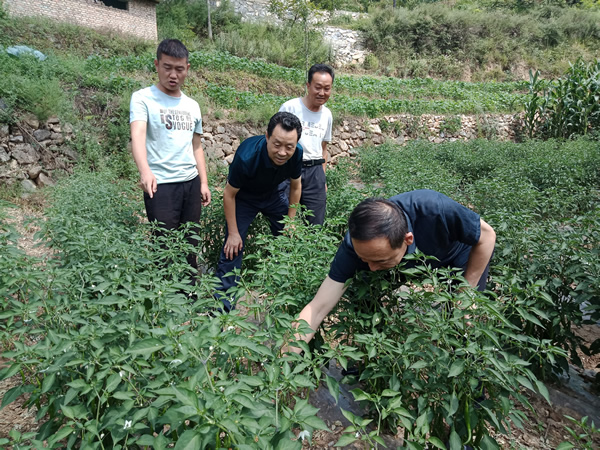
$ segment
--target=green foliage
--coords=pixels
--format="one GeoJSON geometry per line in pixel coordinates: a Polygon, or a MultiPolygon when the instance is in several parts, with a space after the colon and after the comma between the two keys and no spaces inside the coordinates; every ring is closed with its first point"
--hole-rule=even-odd
{"type": "MultiPolygon", "coordinates": [[[[208,15],[207,2],[203,0],[196,0],[192,1],[184,0],[165,0],[157,5],[156,10],[159,40],[167,38],[174,38],[182,40],[185,44],[195,46],[194,44],[198,37],[206,37],[208,26],[208,15]]],[[[232,26],[239,26],[241,21],[239,16],[235,14],[232,7],[228,1],[222,1],[218,7],[211,7],[211,22],[213,33],[218,32],[232,26]]]]}
{"type": "MultiPolygon", "coordinates": [[[[510,79],[523,63],[554,75],[562,71],[562,62],[578,54],[589,60],[596,56],[600,37],[599,12],[584,11],[574,8],[541,7],[525,13],[517,13],[504,10],[479,10],[455,8],[440,3],[426,4],[420,3],[413,8],[382,9],[371,14],[371,23],[363,26],[368,48],[377,56],[384,73],[397,76],[425,76],[461,78],[466,70],[481,79],[488,73],[498,80],[510,79]]],[[[517,77],[523,76],[516,72],[517,77]]]]}
{"type": "Polygon", "coordinates": [[[29,55],[23,55],[19,57],[12,57],[0,49],[0,73],[4,80],[0,88],[0,96],[8,106],[9,112],[4,114],[3,121],[7,122],[11,120],[10,111],[17,107],[21,109],[32,113],[37,116],[40,120],[45,121],[50,116],[59,114],[67,108],[64,94],[58,78],[64,71],[59,67],[60,62],[50,58],[45,61],[40,61],[29,55]]]}
{"type": "MultiPolygon", "coordinates": [[[[509,348],[529,351],[536,349],[550,355],[565,356],[560,349],[530,336],[520,335],[518,327],[510,324],[511,305],[496,296],[458,288],[465,282],[448,269],[434,270],[419,262],[415,268],[398,267],[392,274],[372,273],[358,275],[346,296],[348,301],[338,304],[338,321],[329,328],[340,342],[337,348],[326,351],[325,356],[335,356],[344,368],[353,363],[360,366],[360,387],[352,391],[354,398],[367,408],[376,422],[375,433],[367,433],[365,429],[366,420],[357,421],[350,418],[353,425],[347,428],[338,445],[347,445],[358,438],[378,442],[377,438],[383,428],[395,429],[399,426],[405,429],[406,449],[429,444],[443,449],[449,440],[451,449],[469,445],[477,448],[499,444],[489,435],[488,426],[504,434],[512,424],[521,427],[527,416],[513,405],[515,400],[529,408],[529,402],[521,392],[521,386],[539,393],[549,401],[548,391],[530,369],[531,362],[505,350],[509,348]]],[[[411,255],[407,260],[420,258],[411,255]]]]}
{"type": "Polygon", "coordinates": [[[23,18],[12,17],[7,20],[0,21],[0,45],[5,46],[22,44],[61,58],[84,58],[91,54],[97,54],[107,57],[126,54],[135,55],[148,51],[156,45],[145,40],[128,36],[118,32],[105,31],[101,32],[93,29],[56,21],[52,19],[43,17],[29,17],[23,18]]]}
{"type": "MultiPolygon", "coordinates": [[[[580,361],[575,350],[582,345],[570,326],[599,318],[600,291],[594,281],[600,270],[598,225],[600,221],[598,214],[600,151],[594,141],[582,139],[563,144],[553,141],[521,144],[480,141],[436,145],[421,141],[413,142],[402,148],[389,145],[363,149],[359,152],[361,178],[381,185],[380,194],[386,196],[413,189],[426,188],[437,190],[476,210],[497,231],[497,248],[493,263],[497,274],[507,281],[497,289],[499,295],[515,302],[513,314],[509,315],[526,335],[563,347],[575,362],[580,361]],[[520,311],[535,308],[537,319],[523,318],[520,311]]],[[[552,377],[552,371],[565,367],[566,358],[543,359],[535,361],[535,371],[545,377],[552,377]]],[[[583,352],[592,353],[599,351],[597,341],[590,349],[582,347],[583,352]]]]}
{"type": "Polygon", "coordinates": [[[576,429],[565,427],[570,435],[572,440],[574,440],[576,444],[569,442],[562,442],[557,448],[557,450],[570,450],[574,448],[579,448],[589,450],[595,448],[594,438],[596,438],[600,431],[595,425],[593,421],[589,422],[589,417],[587,416],[583,417],[579,420],[569,416],[565,416],[569,421],[577,427],[576,429]]]}
{"type": "Polygon", "coordinates": [[[461,116],[450,116],[443,119],[440,124],[440,131],[446,134],[454,134],[461,130],[462,125],[461,116]]]}
{"type": "Polygon", "coordinates": [[[161,243],[148,238],[149,228],[140,223],[140,203],[131,199],[131,185],[115,182],[112,174],[77,174],[58,187],[42,233],[57,253],[39,270],[40,261],[26,257],[13,244],[14,238],[3,225],[0,240],[3,257],[0,261],[2,309],[0,327],[0,340],[8,350],[2,355],[15,361],[0,372],[0,380],[20,373],[24,382],[6,393],[2,407],[28,392],[27,405],[38,407],[39,432],[25,435],[12,431],[8,439],[22,448],[74,448],[97,446],[105,448],[159,446],[200,448],[249,447],[298,449],[302,447],[291,430],[295,426],[310,431],[326,427],[315,415],[317,409],[295,394],[306,388],[314,388],[317,377],[306,371],[312,362],[304,362],[301,357],[278,358],[279,346],[293,334],[292,316],[277,312],[277,321],[269,326],[247,322],[239,313],[206,315],[218,305],[212,294],[215,285],[211,277],[203,277],[198,285],[191,286],[185,256],[190,249],[181,231],[169,232],[161,243]]]}
{"type": "Polygon", "coordinates": [[[218,50],[228,52],[239,57],[256,58],[278,65],[300,69],[304,74],[307,56],[310,64],[321,62],[328,62],[330,57],[330,47],[324,43],[321,35],[314,30],[308,28],[306,39],[304,30],[298,26],[282,28],[271,24],[257,23],[243,23],[238,26],[216,34],[215,45],[218,50]]]}
{"type": "Polygon", "coordinates": [[[5,9],[4,4],[2,0],[0,0],[0,21],[3,21],[7,19],[8,17],[8,15],[5,9]]]}
{"type": "Polygon", "coordinates": [[[579,60],[572,64],[564,76],[557,80],[548,81],[539,79],[539,72],[530,73],[530,80],[529,99],[525,105],[525,127],[530,137],[551,138],[568,138],[600,132],[600,60],[588,64],[579,60]]]}

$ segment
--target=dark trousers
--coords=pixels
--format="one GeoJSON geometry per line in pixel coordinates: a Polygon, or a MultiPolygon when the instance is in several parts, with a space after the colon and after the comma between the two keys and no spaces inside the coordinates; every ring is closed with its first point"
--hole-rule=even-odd
{"type": "MultiPolygon", "coordinates": [[[[198,176],[191,180],[184,182],[159,184],[152,198],[146,193],[144,193],[144,201],[147,215],[149,222],[159,222],[162,228],[169,230],[176,229],[181,225],[188,222],[195,224],[186,235],[187,241],[192,245],[197,246],[198,241],[190,236],[198,233],[198,229],[197,225],[200,219],[202,204],[202,198],[200,188],[200,178],[198,176]]],[[[198,268],[196,253],[187,254],[186,258],[188,263],[195,271],[194,276],[198,268]]],[[[154,234],[159,236],[163,233],[158,229],[154,234]]]]}
{"type": "MultiPolygon", "coordinates": [[[[272,234],[276,236],[283,230],[284,225],[280,222],[288,212],[289,202],[287,197],[284,191],[279,188],[265,194],[255,194],[247,192],[243,190],[238,191],[235,199],[236,205],[236,221],[239,233],[242,239],[244,246],[235,258],[231,261],[225,255],[224,244],[220,255],[217,268],[216,275],[221,281],[220,293],[218,295],[225,307],[226,312],[232,309],[231,300],[224,295],[230,287],[236,286],[239,277],[232,275],[226,276],[227,273],[231,272],[235,269],[241,269],[243,253],[248,230],[249,227],[259,212],[263,214],[269,221],[272,234]]],[[[227,240],[228,230],[226,226],[225,235],[225,241],[227,240]]]]}
{"type": "MultiPolygon", "coordinates": [[[[326,211],[326,177],[321,164],[308,167],[303,167],[301,176],[302,188],[300,204],[313,212],[313,216],[307,216],[308,223],[314,225],[323,225],[326,211]]],[[[280,186],[285,185],[286,192],[289,198],[290,181],[286,180],[280,186]]]]}

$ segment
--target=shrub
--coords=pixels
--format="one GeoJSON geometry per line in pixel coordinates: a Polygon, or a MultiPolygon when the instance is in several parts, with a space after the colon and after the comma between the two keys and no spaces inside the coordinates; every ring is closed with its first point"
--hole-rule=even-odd
{"type": "Polygon", "coordinates": [[[225,51],[241,57],[252,58],[260,58],[272,63],[288,67],[293,67],[306,70],[306,59],[311,64],[318,62],[328,62],[330,57],[329,47],[324,43],[322,37],[316,31],[309,31],[308,41],[308,59],[306,56],[304,31],[298,27],[292,27],[280,28],[272,25],[243,23],[233,29],[216,34],[215,43],[218,50],[225,51]]]}

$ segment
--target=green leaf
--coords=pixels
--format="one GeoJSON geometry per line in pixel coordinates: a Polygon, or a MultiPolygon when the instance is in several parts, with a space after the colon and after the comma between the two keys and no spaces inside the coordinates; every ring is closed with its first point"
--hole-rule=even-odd
{"type": "Polygon", "coordinates": [[[356,388],[350,391],[353,394],[355,401],[360,401],[369,400],[370,396],[360,389],[356,388]]]}
{"type": "Polygon", "coordinates": [[[412,364],[409,368],[410,369],[421,369],[427,367],[427,362],[423,360],[421,360],[412,364]]]}
{"type": "Polygon", "coordinates": [[[32,392],[35,386],[31,385],[20,385],[6,391],[3,397],[0,409],[4,408],[6,406],[14,401],[23,394],[28,392],[32,392]]]}
{"type": "Polygon", "coordinates": [[[189,430],[184,432],[178,440],[175,446],[175,450],[197,450],[201,449],[201,444],[202,440],[200,435],[194,430],[189,430]]]}
{"type": "Polygon", "coordinates": [[[459,407],[459,401],[455,391],[454,393],[453,391],[451,398],[450,403],[449,415],[452,416],[455,414],[459,407]]]}
{"type": "Polygon", "coordinates": [[[118,391],[113,394],[112,395],[113,398],[120,400],[129,400],[134,396],[134,392],[128,391],[118,391]]]}
{"type": "Polygon", "coordinates": [[[349,445],[356,441],[357,439],[354,434],[343,434],[334,446],[337,447],[344,447],[349,445]]]}
{"type": "Polygon", "coordinates": [[[303,419],[302,422],[307,425],[315,429],[325,430],[329,430],[327,426],[323,420],[316,416],[308,416],[303,419]]]}
{"type": "Polygon", "coordinates": [[[465,364],[464,360],[458,360],[454,362],[450,368],[448,376],[450,377],[454,377],[459,375],[463,372],[465,367],[465,364]]]}
{"type": "Polygon", "coordinates": [[[562,442],[557,446],[556,450],[570,450],[576,447],[575,446],[569,442],[562,442]]]}
{"type": "Polygon", "coordinates": [[[89,387],[89,384],[85,382],[85,381],[81,379],[78,379],[67,383],[67,385],[73,388],[73,389],[80,390],[89,387]]]}
{"type": "Polygon", "coordinates": [[[15,363],[8,367],[4,368],[0,371],[0,381],[11,377],[21,370],[21,364],[17,363],[15,363]]]}
{"type": "Polygon", "coordinates": [[[328,389],[330,393],[334,398],[337,404],[339,400],[339,397],[340,389],[338,381],[334,378],[328,375],[326,377],[326,381],[328,389]]]}
{"type": "Polygon", "coordinates": [[[135,344],[126,350],[126,353],[136,355],[148,356],[155,352],[160,350],[165,347],[158,339],[152,338],[147,338],[135,343],[135,344]]]}
{"type": "Polygon", "coordinates": [[[532,391],[535,391],[532,384],[531,384],[530,380],[521,375],[517,375],[516,378],[519,383],[520,384],[525,387],[532,391]]]}
{"type": "Polygon", "coordinates": [[[56,373],[53,373],[45,377],[42,383],[42,389],[41,393],[45,393],[52,389],[54,385],[56,377],[56,373]]]}
{"type": "Polygon", "coordinates": [[[108,379],[106,386],[106,391],[110,393],[111,392],[115,390],[119,384],[121,380],[121,376],[117,373],[111,375],[108,379]]]}
{"type": "Polygon", "coordinates": [[[536,379],[535,382],[539,392],[550,405],[551,403],[550,396],[547,388],[543,382],[539,380],[536,379]]]}
{"type": "Polygon", "coordinates": [[[76,431],[70,426],[66,425],[59,430],[54,434],[49,437],[49,443],[53,444],[59,442],[76,431]]]}
{"type": "Polygon", "coordinates": [[[455,430],[452,430],[449,440],[450,448],[450,450],[462,450],[463,448],[461,440],[458,434],[455,430]]]}
{"type": "Polygon", "coordinates": [[[485,435],[481,441],[480,444],[480,449],[483,450],[499,450],[500,448],[498,444],[495,439],[494,439],[488,435],[485,435]]]}
{"type": "Polygon", "coordinates": [[[427,442],[442,450],[446,450],[446,446],[444,444],[439,438],[435,437],[430,437],[427,442]]]}

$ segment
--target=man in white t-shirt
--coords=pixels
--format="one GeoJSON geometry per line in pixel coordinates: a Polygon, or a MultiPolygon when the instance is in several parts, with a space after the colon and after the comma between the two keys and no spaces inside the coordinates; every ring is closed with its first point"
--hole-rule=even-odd
{"type": "Polygon", "coordinates": [[[330,96],[334,79],[334,72],[332,68],[323,64],[315,64],[308,71],[307,94],[301,98],[295,98],[286,102],[281,106],[280,111],[291,112],[300,119],[302,126],[302,135],[299,142],[304,151],[302,175],[302,191],[300,203],[312,211],[313,215],[308,217],[308,223],[322,225],[324,221],[326,208],[326,179],[325,175],[327,159],[327,144],[332,138],[332,113],[325,105],[330,96]]]}
{"type": "MultiPolygon", "coordinates": [[[[159,222],[164,229],[175,229],[187,222],[198,223],[202,206],[207,206],[212,199],[208,184],[204,152],[201,144],[202,120],[198,103],[184,94],[181,89],[189,70],[188,49],[177,39],[165,39],[158,46],[156,59],[154,63],[158,74],[158,84],[137,91],[132,95],[130,107],[130,122],[133,157],[140,174],[140,185],[144,193],[144,202],[149,222],[159,222]]],[[[197,272],[196,254],[188,254],[187,261],[197,272]]],[[[187,238],[191,244],[196,245],[196,240],[190,237],[195,233],[191,231],[187,238]]]]}

